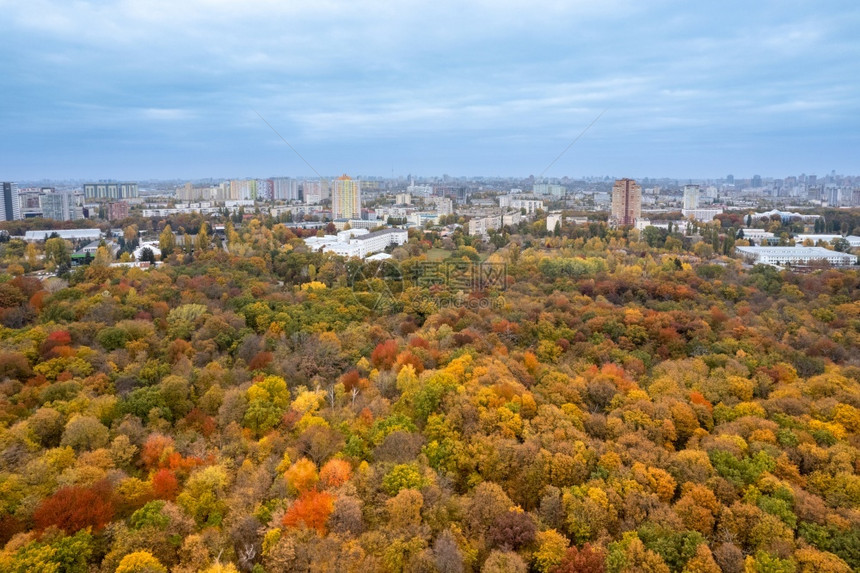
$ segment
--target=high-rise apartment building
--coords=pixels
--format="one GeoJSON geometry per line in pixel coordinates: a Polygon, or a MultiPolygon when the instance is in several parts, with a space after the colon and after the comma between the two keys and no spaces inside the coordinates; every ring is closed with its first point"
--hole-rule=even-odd
{"type": "Polygon", "coordinates": [[[562,197],[566,194],[566,189],[564,186],[552,184],[546,184],[542,183],[540,184],[535,184],[533,187],[533,194],[538,195],[549,195],[558,197],[562,197]]]}
{"type": "Polygon", "coordinates": [[[83,218],[82,211],[77,198],[73,192],[69,191],[55,191],[42,194],[40,201],[42,212],[42,216],[47,219],[52,219],[58,221],[66,221],[75,220],[83,218]]]}
{"type": "Polygon", "coordinates": [[[683,189],[684,195],[684,210],[693,210],[698,208],[700,187],[699,185],[685,185],[683,189]]]}
{"type": "Polygon", "coordinates": [[[252,198],[261,201],[271,201],[274,197],[274,185],[271,179],[256,180],[256,196],[252,198]]]}
{"type": "Polygon", "coordinates": [[[342,218],[351,219],[357,219],[361,218],[361,196],[360,181],[352,179],[345,174],[333,181],[332,192],[332,219],[338,219],[342,218]]]}
{"type": "Polygon", "coordinates": [[[2,197],[0,201],[0,220],[7,221],[18,220],[22,219],[17,185],[11,182],[1,182],[0,186],[2,186],[2,197]]]}
{"type": "Polygon", "coordinates": [[[113,199],[117,200],[122,199],[137,198],[139,195],[138,184],[131,182],[102,182],[98,183],[85,183],[83,186],[84,194],[87,199],[113,199]]]}
{"type": "Polygon", "coordinates": [[[312,205],[321,203],[327,196],[327,183],[324,181],[304,181],[302,184],[302,195],[305,204],[312,205]]]}
{"type": "Polygon", "coordinates": [[[280,177],[271,179],[273,186],[273,199],[281,201],[295,201],[299,199],[299,189],[298,182],[296,179],[284,177],[280,177]]]}
{"type": "Polygon", "coordinates": [[[230,185],[230,199],[235,200],[254,200],[257,196],[257,180],[231,180],[230,185]]]}
{"type": "Polygon", "coordinates": [[[641,208],[642,198],[640,185],[634,180],[625,178],[616,181],[613,187],[611,203],[611,219],[616,225],[625,226],[631,226],[635,224],[637,219],[641,218],[641,208]]]}
{"type": "Polygon", "coordinates": [[[215,198],[218,188],[211,186],[205,186],[201,187],[195,186],[189,182],[184,185],[176,188],[175,195],[179,201],[188,202],[209,201],[215,198]]]}

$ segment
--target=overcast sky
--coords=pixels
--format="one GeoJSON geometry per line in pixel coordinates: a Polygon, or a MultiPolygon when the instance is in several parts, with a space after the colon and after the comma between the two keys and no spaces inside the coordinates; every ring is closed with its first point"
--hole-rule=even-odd
{"type": "Polygon", "coordinates": [[[593,175],[701,177],[843,173],[860,174],[860,1],[529,0],[517,1],[275,0],[0,0],[0,180],[47,178],[137,179],[309,175],[314,174],[256,114],[268,120],[320,173],[363,175],[540,175],[551,161],[605,109],[605,114],[545,174],[550,177],[593,175]]]}

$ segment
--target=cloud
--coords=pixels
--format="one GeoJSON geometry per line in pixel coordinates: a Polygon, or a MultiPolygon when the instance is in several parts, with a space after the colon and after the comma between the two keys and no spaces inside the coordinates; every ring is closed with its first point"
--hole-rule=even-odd
{"type": "Polygon", "coordinates": [[[362,172],[390,172],[394,160],[428,172],[517,173],[531,169],[531,156],[553,155],[604,109],[609,110],[577,148],[592,164],[558,162],[557,168],[599,173],[620,164],[612,156],[624,157],[632,170],[657,175],[693,169],[719,174],[734,169],[738,156],[726,151],[740,147],[763,163],[758,171],[794,169],[796,160],[774,150],[776,141],[808,155],[807,173],[839,161],[856,171],[860,160],[845,152],[860,125],[856,61],[860,60],[860,42],[856,37],[860,8],[854,2],[831,0],[814,3],[767,0],[755,5],[733,0],[716,5],[668,0],[636,1],[548,0],[405,1],[147,0],[96,1],[0,0],[0,20],[8,37],[0,51],[0,74],[12,88],[0,93],[0,121],[11,137],[0,143],[0,169],[15,174],[21,165],[39,164],[59,175],[83,169],[96,176],[103,158],[133,170],[151,169],[168,176],[177,156],[190,177],[229,167],[243,173],[276,169],[267,151],[281,144],[253,112],[258,110],[296,146],[336,162],[362,148],[362,172]],[[802,140],[811,136],[830,142],[812,150],[802,140]],[[56,163],[31,160],[59,148],[56,163]],[[144,159],[140,146],[152,144],[144,159]]]}

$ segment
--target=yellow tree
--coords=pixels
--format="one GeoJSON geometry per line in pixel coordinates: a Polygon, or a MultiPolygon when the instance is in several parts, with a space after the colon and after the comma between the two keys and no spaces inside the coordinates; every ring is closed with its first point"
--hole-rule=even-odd
{"type": "Polygon", "coordinates": [[[176,240],[169,223],[164,229],[159,236],[159,248],[161,251],[163,258],[173,253],[176,247],[176,240]]]}
{"type": "Polygon", "coordinates": [[[207,226],[205,222],[202,222],[196,238],[196,247],[199,251],[203,251],[209,248],[210,239],[209,234],[207,230],[207,226]]]}

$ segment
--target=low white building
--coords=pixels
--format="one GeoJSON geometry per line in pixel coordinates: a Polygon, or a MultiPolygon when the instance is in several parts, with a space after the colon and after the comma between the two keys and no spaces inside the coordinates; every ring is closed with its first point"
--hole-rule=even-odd
{"type": "Polygon", "coordinates": [[[140,260],[142,253],[144,249],[149,248],[153,253],[157,257],[161,257],[161,252],[158,241],[147,241],[139,244],[139,246],[133,251],[133,256],[136,261],[140,260]]]}
{"type": "Polygon", "coordinates": [[[408,231],[401,229],[386,229],[370,233],[365,229],[351,229],[341,232],[336,235],[328,235],[321,237],[311,237],[305,239],[305,244],[314,251],[331,252],[340,256],[364,258],[371,254],[380,252],[391,245],[404,245],[408,239],[408,231]]]}
{"type": "Polygon", "coordinates": [[[762,229],[752,228],[742,228],[743,234],[743,238],[752,240],[756,241],[769,240],[776,238],[773,232],[766,231],[762,229]]]}
{"type": "Polygon", "coordinates": [[[860,236],[848,235],[850,236],[843,236],[839,234],[799,234],[794,237],[794,239],[797,244],[801,244],[810,239],[814,244],[818,244],[819,240],[827,244],[832,244],[833,241],[842,238],[847,240],[852,249],[860,247],[860,236]]]}
{"type": "Polygon", "coordinates": [[[28,242],[33,242],[44,241],[51,237],[54,233],[61,238],[74,241],[85,240],[92,241],[99,240],[102,235],[101,229],[71,229],[67,230],[48,230],[26,231],[23,239],[28,242]]]}
{"type": "Polygon", "coordinates": [[[749,262],[760,264],[766,264],[774,266],[805,266],[815,262],[824,261],[833,266],[847,266],[857,264],[857,256],[818,247],[742,247],[735,247],[736,252],[749,262]]]}
{"type": "Polygon", "coordinates": [[[351,229],[362,229],[366,230],[384,225],[385,221],[374,219],[337,219],[333,221],[335,228],[341,231],[346,229],[348,227],[351,229]]]}
{"type": "Polygon", "coordinates": [[[821,217],[821,215],[815,214],[803,214],[796,212],[787,212],[774,209],[769,211],[761,213],[752,213],[751,216],[753,221],[768,221],[775,215],[779,217],[782,221],[788,221],[794,219],[805,221],[813,221],[821,217]]]}
{"type": "Polygon", "coordinates": [[[437,225],[441,216],[437,213],[427,212],[413,212],[407,218],[407,223],[410,225],[421,227],[437,225]]]}
{"type": "MultiPolygon", "coordinates": [[[[100,239],[99,241],[93,241],[81,248],[78,252],[85,254],[89,253],[91,255],[95,256],[101,243],[100,239]]],[[[119,245],[113,241],[106,241],[105,245],[110,251],[112,256],[115,258],[120,249],[119,245]]]]}
{"type": "Polygon", "coordinates": [[[691,218],[697,221],[704,222],[710,222],[718,215],[723,213],[723,208],[696,208],[694,209],[682,209],[682,213],[685,218],[691,218]]]}

